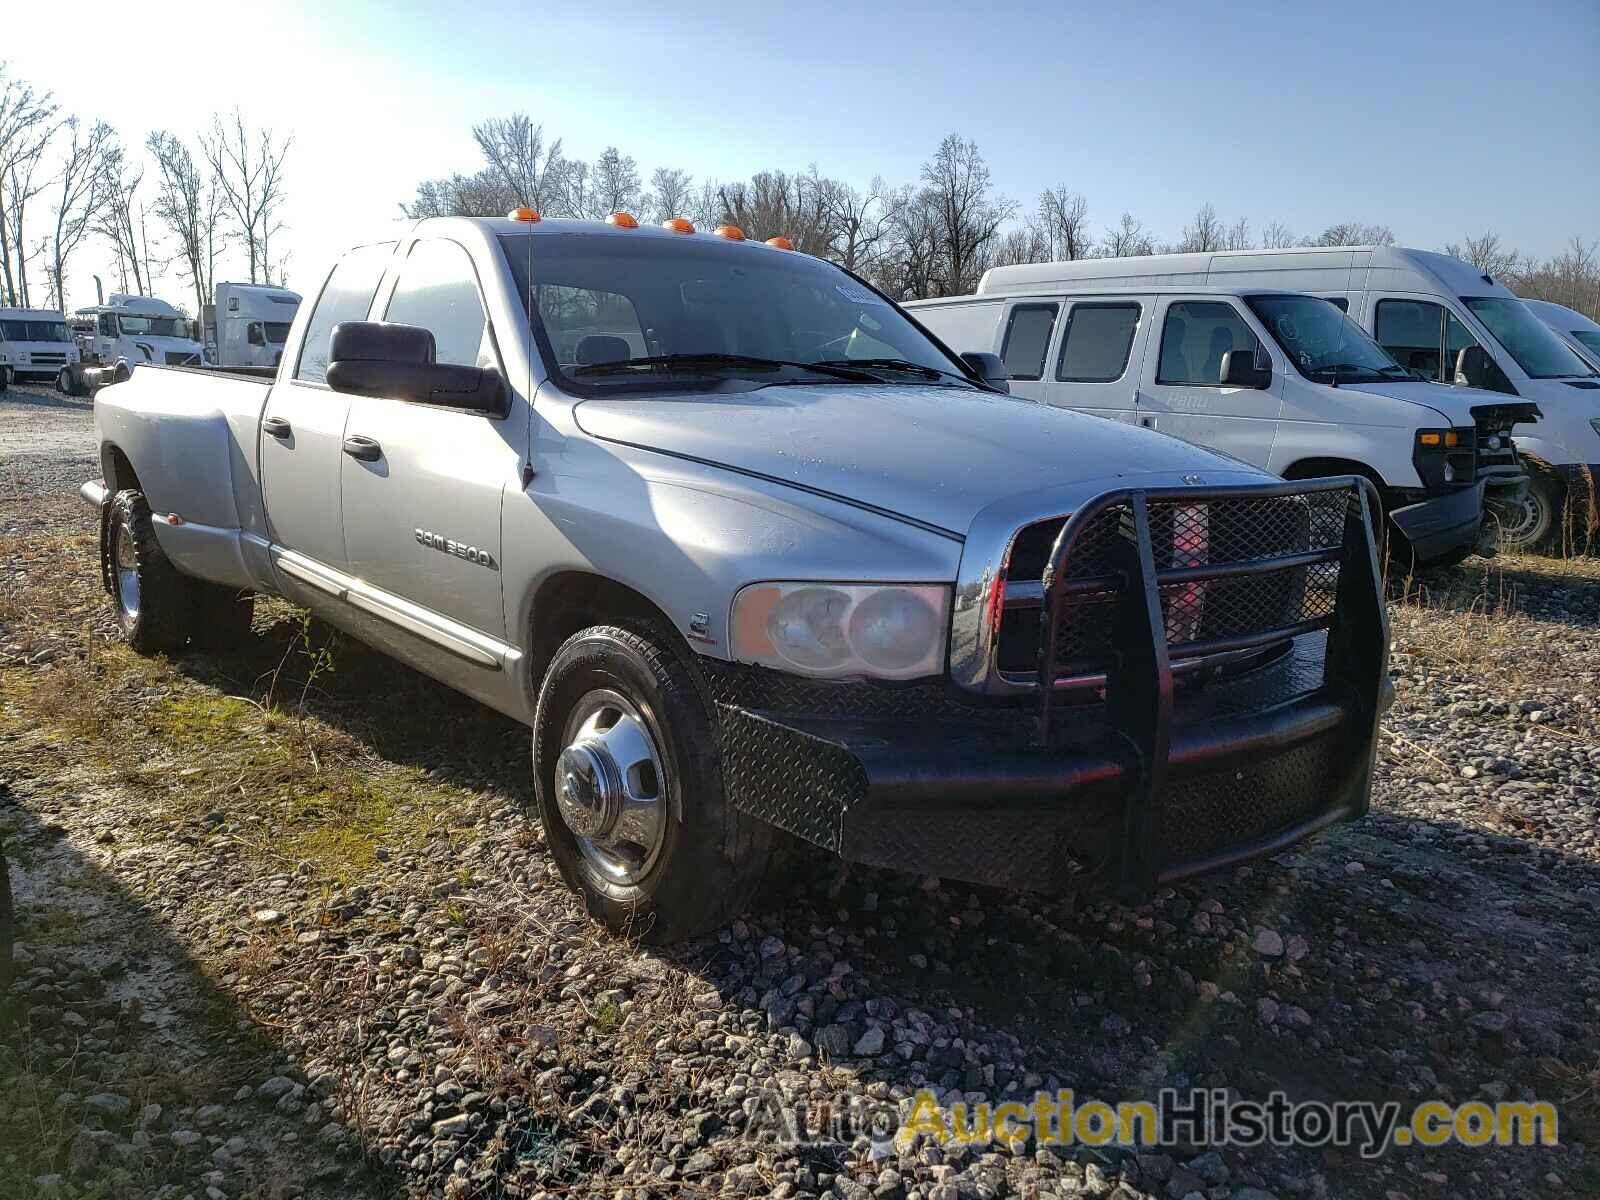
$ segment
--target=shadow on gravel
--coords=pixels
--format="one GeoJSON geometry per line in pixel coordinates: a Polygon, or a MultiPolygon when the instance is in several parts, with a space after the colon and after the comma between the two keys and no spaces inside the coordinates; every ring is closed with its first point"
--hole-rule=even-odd
{"type": "Polygon", "coordinates": [[[43,388],[24,388],[18,385],[14,385],[0,394],[0,402],[38,409],[67,411],[88,414],[93,412],[94,399],[86,397],[71,397],[43,388]]]}
{"type": "MultiPolygon", "coordinates": [[[[745,921],[668,956],[715,987],[726,1008],[758,1013],[767,1030],[797,1029],[807,1048],[859,1070],[865,1081],[999,1097],[1070,1086],[1083,1098],[1151,1097],[1159,1088],[1228,1087],[1254,1098],[1399,1100],[1406,1109],[1425,1100],[1551,1099],[1562,1108],[1564,1142],[1600,1143],[1600,865],[1518,838],[1444,821],[1411,819],[1382,811],[1252,867],[1169,890],[1137,909],[1091,899],[1045,899],[873,870],[846,871],[823,855],[805,857],[768,886],[745,921]],[[967,1029],[967,1035],[895,1043],[894,1024],[967,1029]]],[[[453,784],[530,801],[526,729],[344,637],[332,672],[307,697],[308,708],[391,762],[416,765],[453,784]]],[[[1262,1177],[1305,1181],[1324,1172],[1338,1196],[1409,1194],[1419,1170],[1445,1171],[1457,1194],[1533,1194],[1554,1163],[1577,1192],[1600,1190],[1594,1158],[1541,1149],[1479,1150],[1392,1151],[1382,1172],[1343,1150],[1255,1152],[1282,1165],[1262,1177]]],[[[282,696],[298,695],[292,622],[268,624],[242,658],[184,657],[180,669],[212,685],[259,694],[270,682],[282,696]]],[[[846,1154],[836,1146],[819,1157],[837,1171],[846,1154]]]]}
{"type": "MultiPolygon", "coordinates": [[[[0,1196],[51,1198],[58,1196],[152,1196],[171,1183],[173,1195],[204,1194],[208,1185],[245,1196],[374,1197],[394,1194],[397,1182],[371,1166],[359,1142],[331,1129],[320,1104],[330,1087],[306,1087],[285,1077],[303,1070],[212,981],[160,918],[122,888],[114,869],[103,867],[73,846],[62,827],[19,803],[0,782],[0,826],[16,895],[16,978],[0,1007],[0,1196]]],[[[113,834],[103,835],[107,855],[118,853],[113,834]]]]}

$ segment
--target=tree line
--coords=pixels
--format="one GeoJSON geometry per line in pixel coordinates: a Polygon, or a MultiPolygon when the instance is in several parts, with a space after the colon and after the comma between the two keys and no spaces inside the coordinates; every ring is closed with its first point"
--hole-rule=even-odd
{"type": "Polygon", "coordinates": [[[167,129],[150,132],[141,148],[127,146],[110,123],[66,113],[52,93],[36,89],[0,63],[0,305],[68,310],[64,284],[72,257],[92,238],[100,239],[115,256],[117,291],[152,294],[155,279],[174,267],[194,297],[196,314],[210,301],[220,255],[236,246],[248,261],[250,282],[283,283],[287,264],[280,214],[285,195],[284,165],[291,139],[248,125],[240,112],[218,114],[189,140],[167,129]]]}
{"type": "MultiPolygon", "coordinates": [[[[1093,223],[1087,197],[1063,184],[1044,189],[1028,207],[999,195],[977,143],[952,132],[921,167],[916,181],[891,185],[879,176],[864,186],[824,175],[814,164],[804,171],[766,170],[730,183],[698,178],[682,167],[656,167],[646,175],[635,158],[612,145],[591,162],[568,154],[565,145],[524,113],[484,120],[471,129],[483,163],[476,172],[423,180],[402,210],[407,216],[500,215],[523,204],[551,217],[599,218],[623,210],[653,222],[680,215],[704,227],[730,222],[756,238],[788,236],[800,250],[838,262],[900,300],[970,293],[991,265],[1233,249],[1394,244],[1393,231],[1381,224],[1349,220],[1303,236],[1276,220],[1255,231],[1247,217],[1228,220],[1205,202],[1175,238],[1164,237],[1128,211],[1108,226],[1093,223]]],[[[1575,238],[1566,253],[1541,263],[1502,248],[1494,234],[1484,236],[1509,266],[1497,272],[1521,294],[1557,300],[1591,314],[1600,313],[1600,268],[1595,247],[1575,238]]],[[[1444,249],[1476,263],[1473,253],[1457,252],[1484,243],[1482,238],[1444,249]]]]}

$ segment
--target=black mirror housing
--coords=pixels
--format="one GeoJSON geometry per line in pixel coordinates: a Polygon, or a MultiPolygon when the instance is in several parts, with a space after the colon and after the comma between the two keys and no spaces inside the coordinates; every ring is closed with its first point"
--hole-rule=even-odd
{"type": "Polygon", "coordinates": [[[435,362],[436,346],[431,331],[419,327],[385,322],[348,322],[335,325],[330,340],[330,359],[326,375],[328,386],[336,391],[379,398],[389,398],[492,414],[503,409],[505,384],[497,370],[435,362]]]}
{"type": "Polygon", "coordinates": [[[967,365],[983,382],[1003,392],[1009,393],[1009,379],[1002,359],[998,355],[987,352],[963,352],[960,357],[967,365]]]}
{"type": "Polygon", "coordinates": [[[1220,365],[1221,385],[1265,390],[1271,383],[1271,367],[1257,364],[1254,350],[1231,350],[1223,354],[1220,365]]]}

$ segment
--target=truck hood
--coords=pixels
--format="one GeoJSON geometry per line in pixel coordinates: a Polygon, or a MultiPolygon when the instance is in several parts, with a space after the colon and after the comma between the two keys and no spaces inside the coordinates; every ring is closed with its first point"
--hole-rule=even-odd
{"type": "Polygon", "coordinates": [[[1448,425],[1469,426],[1475,424],[1474,410],[1487,409],[1523,410],[1522,421],[1536,420],[1539,414],[1537,406],[1501,393],[1472,388],[1421,381],[1386,381],[1371,383],[1347,383],[1339,385],[1342,390],[1351,390],[1400,400],[1427,408],[1447,418],[1448,425]]]}
{"type": "Polygon", "coordinates": [[[1246,472],[1273,478],[1235,459],[1130,425],[995,394],[959,388],[910,386],[771,386],[748,392],[582,400],[573,409],[578,426],[593,437],[725,467],[885,510],[962,535],[978,511],[1002,497],[1067,483],[1105,478],[1107,491],[1126,477],[1161,473],[1246,472]]]}

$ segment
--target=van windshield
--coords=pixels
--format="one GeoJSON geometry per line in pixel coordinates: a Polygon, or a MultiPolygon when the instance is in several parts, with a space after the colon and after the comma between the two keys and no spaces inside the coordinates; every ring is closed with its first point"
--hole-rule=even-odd
{"type": "Polygon", "coordinates": [[[1247,303],[1294,365],[1304,376],[1319,382],[1376,382],[1408,379],[1412,376],[1336,305],[1322,298],[1300,295],[1259,295],[1247,297],[1247,303]]]}
{"type": "Polygon", "coordinates": [[[740,378],[762,383],[938,383],[972,386],[963,368],[880,294],[830,264],[800,253],[730,242],[706,235],[617,236],[552,232],[502,235],[501,241],[543,354],[562,386],[579,390],[704,386],[708,378],[740,378]]]}
{"type": "Polygon", "coordinates": [[[1591,375],[1595,373],[1519,300],[1495,297],[1463,297],[1464,302],[1530,378],[1550,378],[1591,375]]]}
{"type": "Polygon", "coordinates": [[[182,318],[154,316],[140,316],[124,314],[118,316],[119,326],[122,334],[167,337],[189,340],[190,336],[188,322],[182,318]]]}
{"type": "Polygon", "coordinates": [[[19,342],[29,341],[38,342],[68,342],[71,338],[64,320],[28,320],[7,318],[0,320],[0,340],[19,342]]]}

